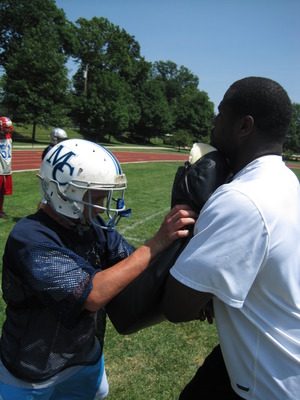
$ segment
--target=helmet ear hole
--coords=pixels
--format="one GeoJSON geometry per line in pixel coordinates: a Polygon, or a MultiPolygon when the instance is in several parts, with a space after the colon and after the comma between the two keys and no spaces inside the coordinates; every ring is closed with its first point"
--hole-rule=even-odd
{"type": "Polygon", "coordinates": [[[66,185],[68,189],[62,189],[58,182],[51,180],[48,184],[48,196],[50,204],[55,208],[55,210],[69,218],[79,218],[76,216],[83,212],[84,204],[80,203],[80,202],[83,197],[84,196],[77,193],[77,196],[74,192],[74,188],[73,190],[68,190],[72,187],[70,185],[66,185]],[[76,200],[75,197],[78,197],[79,204],[76,200]],[[73,196],[69,193],[70,191],[73,192],[73,196]]]}

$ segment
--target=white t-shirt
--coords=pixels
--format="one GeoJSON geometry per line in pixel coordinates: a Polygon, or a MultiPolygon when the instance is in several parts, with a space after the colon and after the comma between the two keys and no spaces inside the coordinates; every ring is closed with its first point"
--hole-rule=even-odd
{"type": "Polygon", "coordinates": [[[11,173],[11,166],[12,146],[12,139],[10,138],[6,138],[4,139],[0,139],[0,175],[10,175],[11,173]]]}
{"type": "Polygon", "coordinates": [[[195,225],[193,238],[180,256],[171,270],[173,277],[187,286],[199,291],[212,293],[214,297],[214,309],[217,328],[222,351],[233,389],[243,398],[261,400],[279,399],[283,400],[300,398],[300,187],[296,175],[286,167],[280,156],[264,156],[250,163],[234,177],[233,181],[218,188],[205,205],[195,225]]]}

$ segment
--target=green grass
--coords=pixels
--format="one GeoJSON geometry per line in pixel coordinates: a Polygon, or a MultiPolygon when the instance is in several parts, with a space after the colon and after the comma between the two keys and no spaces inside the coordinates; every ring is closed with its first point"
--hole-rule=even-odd
{"type": "MultiPolygon", "coordinates": [[[[27,125],[23,125],[15,123],[13,124],[14,128],[13,140],[13,144],[28,144],[28,145],[32,143],[32,136],[33,126],[29,124],[27,125]]],[[[35,138],[35,145],[41,145],[46,146],[50,141],[50,133],[55,127],[37,125],[36,129],[35,138]]],[[[69,138],[80,138],[83,136],[76,129],[68,128],[64,128],[67,133],[69,138]]]]}
{"type": "MultiPolygon", "coordinates": [[[[197,368],[218,341],[215,325],[210,325],[196,321],[187,323],[175,324],[165,322],[134,334],[125,336],[119,335],[108,320],[104,349],[106,369],[110,386],[110,394],[108,398],[112,400],[175,400],[184,386],[193,376],[197,368]]],[[[121,220],[118,229],[133,245],[138,246],[153,234],[159,226],[170,205],[171,188],[176,170],[181,163],[173,162],[160,163],[128,164],[123,165],[123,169],[127,176],[128,182],[125,198],[127,206],[132,208],[132,214],[130,218],[121,220]]],[[[4,205],[5,210],[10,217],[9,221],[0,219],[0,251],[2,267],[2,256],[7,236],[14,225],[22,216],[35,212],[40,198],[36,172],[27,172],[13,173],[14,192],[12,196],[6,196],[4,205]]],[[[0,299],[0,327],[4,319],[4,304],[0,299]]],[[[300,169],[294,170],[300,181],[300,169]]]]}
{"type": "MultiPolygon", "coordinates": [[[[169,145],[165,145],[162,138],[151,138],[149,145],[143,145],[133,144],[127,141],[125,135],[120,142],[120,139],[107,135],[105,135],[101,144],[109,148],[113,147],[118,149],[118,151],[147,152],[152,152],[154,151],[160,153],[176,153],[189,154],[189,149],[179,149],[176,147],[169,145]]],[[[36,149],[45,148],[50,142],[50,133],[54,127],[37,126],[36,131],[35,143],[32,142],[32,125],[26,125],[14,124],[13,146],[15,149],[27,147],[25,148],[36,149]]],[[[69,139],[74,138],[80,138],[94,141],[93,138],[88,136],[84,137],[77,129],[63,127],[66,131],[69,139]]]]}

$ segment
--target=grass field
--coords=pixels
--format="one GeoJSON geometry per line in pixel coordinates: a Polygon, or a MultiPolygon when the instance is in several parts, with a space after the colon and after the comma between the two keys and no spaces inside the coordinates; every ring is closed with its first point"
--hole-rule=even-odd
{"type": "MultiPolygon", "coordinates": [[[[119,335],[108,320],[104,350],[106,369],[110,386],[110,394],[108,398],[112,400],[175,400],[183,387],[194,374],[197,368],[217,342],[217,336],[215,326],[197,321],[179,324],[163,323],[128,336],[119,335]]],[[[121,220],[118,229],[133,245],[138,246],[151,236],[159,226],[170,205],[170,194],[175,172],[181,163],[167,162],[163,163],[125,164],[123,169],[128,179],[128,188],[125,195],[126,205],[132,208],[132,214],[130,218],[121,220]]],[[[22,216],[35,212],[38,203],[40,199],[36,172],[13,173],[14,195],[5,198],[5,210],[10,217],[9,221],[0,219],[0,253],[2,266],[2,256],[7,236],[14,225],[22,216]]],[[[4,319],[4,304],[0,299],[0,327],[4,319]]],[[[300,180],[300,169],[294,171],[300,180]]]]}
{"type": "MultiPolygon", "coordinates": [[[[25,146],[35,148],[45,147],[49,144],[50,140],[50,134],[54,126],[47,126],[38,125],[36,128],[35,142],[32,142],[32,132],[33,128],[32,125],[28,125],[14,124],[13,146],[25,146]]],[[[112,146],[117,146],[120,148],[125,148],[129,146],[132,148],[132,146],[140,147],[139,151],[147,151],[147,149],[141,149],[141,146],[130,143],[128,138],[125,134],[120,137],[116,137],[107,135],[104,135],[101,140],[102,140],[101,144],[109,147],[112,146]]],[[[67,134],[69,138],[81,138],[94,141],[94,138],[89,136],[84,137],[79,131],[80,130],[70,127],[63,127],[67,134]]],[[[172,145],[167,146],[162,142],[164,142],[163,138],[155,137],[150,139],[150,143],[149,143],[151,147],[165,147],[165,150],[178,151],[178,149],[171,146],[172,145]]]]}

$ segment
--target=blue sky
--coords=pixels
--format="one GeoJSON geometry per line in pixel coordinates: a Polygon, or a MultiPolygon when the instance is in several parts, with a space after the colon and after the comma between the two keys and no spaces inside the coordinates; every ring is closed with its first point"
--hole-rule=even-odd
{"type": "Polygon", "coordinates": [[[57,7],[65,11],[67,19],[74,22],[81,17],[88,19],[95,17],[103,17],[135,37],[141,48],[141,54],[149,62],[170,60],[187,68],[200,79],[199,89],[206,92],[216,108],[222,99],[225,92],[233,82],[246,76],[263,76],[276,80],[285,88],[293,102],[300,103],[300,0],[56,0],[57,7]]]}

